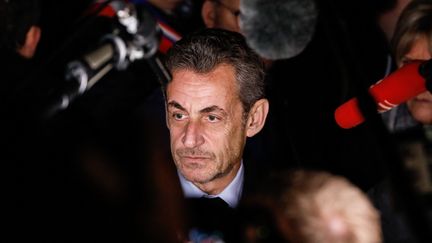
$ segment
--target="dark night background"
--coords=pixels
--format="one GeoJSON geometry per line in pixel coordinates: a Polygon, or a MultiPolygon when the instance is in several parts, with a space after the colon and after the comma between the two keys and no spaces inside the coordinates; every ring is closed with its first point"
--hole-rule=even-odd
{"type": "MultiPolygon", "coordinates": [[[[177,206],[167,200],[178,201],[179,189],[168,145],[168,135],[164,120],[163,101],[158,93],[159,81],[144,59],[133,63],[126,71],[112,71],[64,111],[48,119],[40,119],[38,111],[45,103],[17,102],[18,120],[13,120],[7,130],[12,139],[5,142],[7,150],[4,167],[12,170],[7,179],[11,182],[8,211],[12,215],[9,221],[11,235],[18,241],[25,238],[53,241],[140,241],[155,233],[174,226],[177,222],[158,225],[160,218],[171,218],[177,206]],[[160,193],[161,188],[168,192],[160,193]]],[[[383,77],[388,54],[388,47],[375,22],[376,13],[385,7],[386,1],[366,1],[355,3],[337,0],[318,0],[320,12],[314,38],[303,53],[291,59],[276,62],[269,72],[271,80],[267,88],[272,110],[265,130],[246,146],[245,159],[269,167],[281,169],[300,167],[326,170],[346,177],[365,191],[385,177],[390,170],[388,165],[398,160],[393,138],[387,132],[366,93],[368,87],[383,77]],[[333,112],[341,103],[354,96],[362,97],[368,122],[349,130],[340,129],[333,120],[333,112]]],[[[24,90],[33,94],[24,98],[45,96],[64,84],[63,76],[66,64],[95,47],[102,36],[112,30],[113,20],[82,15],[92,1],[85,0],[65,1],[43,0],[41,4],[41,19],[42,37],[39,48],[26,76],[24,90]]],[[[183,34],[202,27],[199,16],[200,1],[195,1],[195,13],[184,20],[183,34]]],[[[171,236],[165,236],[168,242],[171,236]]]]}

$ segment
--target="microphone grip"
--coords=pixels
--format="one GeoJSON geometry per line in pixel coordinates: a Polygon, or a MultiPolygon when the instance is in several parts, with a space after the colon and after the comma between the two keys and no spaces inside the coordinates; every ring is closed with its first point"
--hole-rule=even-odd
{"type": "Polygon", "coordinates": [[[60,111],[66,109],[75,98],[83,93],[90,88],[108,72],[113,67],[112,62],[115,61],[116,55],[116,49],[112,42],[106,42],[93,51],[88,53],[79,60],[70,62],[67,66],[65,76],[66,81],[63,86],[53,94],[48,105],[46,110],[43,115],[46,118],[51,117],[60,111]]]}
{"type": "Polygon", "coordinates": [[[420,65],[419,70],[420,75],[424,77],[426,81],[426,89],[430,92],[432,93],[432,59],[431,59],[420,65]]]}

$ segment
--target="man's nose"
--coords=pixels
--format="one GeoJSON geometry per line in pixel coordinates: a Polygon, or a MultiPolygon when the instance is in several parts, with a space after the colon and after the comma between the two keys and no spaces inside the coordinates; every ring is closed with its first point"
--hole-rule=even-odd
{"type": "Polygon", "coordinates": [[[204,143],[204,139],[202,135],[202,128],[199,123],[200,122],[194,121],[189,121],[185,129],[185,132],[182,141],[185,146],[185,147],[192,148],[197,147],[203,144],[204,143]]]}

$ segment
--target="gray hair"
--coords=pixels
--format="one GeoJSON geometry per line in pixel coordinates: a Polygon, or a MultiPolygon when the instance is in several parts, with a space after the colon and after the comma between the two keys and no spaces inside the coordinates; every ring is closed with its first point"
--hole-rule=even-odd
{"type": "Polygon", "coordinates": [[[248,113],[257,100],[264,98],[264,78],[265,76],[263,63],[261,59],[247,44],[243,36],[238,33],[220,29],[204,29],[191,35],[185,37],[179,41],[169,50],[165,64],[171,74],[174,70],[183,69],[191,70],[202,74],[209,73],[221,64],[228,64],[234,68],[235,72],[240,101],[242,102],[244,113],[248,113]]]}

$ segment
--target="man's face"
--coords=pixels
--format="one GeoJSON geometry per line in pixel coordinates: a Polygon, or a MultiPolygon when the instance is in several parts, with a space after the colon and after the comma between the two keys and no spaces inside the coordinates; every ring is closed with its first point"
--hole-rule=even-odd
{"type": "Polygon", "coordinates": [[[180,5],[184,0],[149,0],[150,3],[157,7],[161,9],[169,12],[173,11],[176,7],[180,5]]]}
{"type": "Polygon", "coordinates": [[[240,0],[206,0],[204,3],[202,15],[203,19],[205,23],[207,28],[219,28],[236,32],[240,32],[238,21],[238,17],[240,5],[240,0]]]}
{"type": "Polygon", "coordinates": [[[212,71],[206,74],[198,74],[193,71],[182,69],[173,71],[173,80],[167,87],[167,122],[170,132],[172,156],[178,169],[183,176],[201,189],[205,189],[221,191],[219,187],[225,187],[235,176],[240,166],[243,148],[246,140],[245,126],[243,120],[243,107],[238,95],[238,89],[236,84],[234,67],[223,64],[218,66],[212,71]]]}
{"type": "Polygon", "coordinates": [[[219,0],[219,3],[216,3],[216,12],[215,27],[224,29],[237,32],[240,32],[239,24],[238,23],[238,17],[236,14],[237,11],[239,11],[240,4],[240,0],[219,0]]]}

